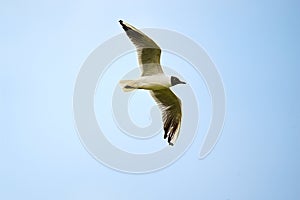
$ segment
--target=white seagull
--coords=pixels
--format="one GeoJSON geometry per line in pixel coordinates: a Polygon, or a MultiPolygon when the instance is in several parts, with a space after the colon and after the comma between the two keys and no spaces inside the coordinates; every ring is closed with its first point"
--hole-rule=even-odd
{"type": "Polygon", "coordinates": [[[121,80],[120,84],[122,88],[125,92],[131,91],[135,89],[142,89],[149,90],[152,96],[160,108],[162,112],[162,118],[164,125],[164,139],[168,138],[167,139],[168,143],[173,146],[176,141],[178,137],[181,124],[182,111],[181,110],[181,101],[169,88],[175,85],[180,84],[186,84],[174,76],[166,76],[164,73],[160,64],[161,49],[155,42],[146,35],[134,27],[120,20],[119,23],[121,24],[127,35],[135,46],[137,50],[138,57],[138,61],[142,71],[141,77],[136,80],[121,80]]]}

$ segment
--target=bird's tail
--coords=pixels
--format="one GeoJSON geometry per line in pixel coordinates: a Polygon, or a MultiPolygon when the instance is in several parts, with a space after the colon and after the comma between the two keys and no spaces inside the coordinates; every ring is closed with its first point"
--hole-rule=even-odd
{"type": "Polygon", "coordinates": [[[134,90],[137,89],[137,85],[134,80],[121,80],[119,83],[121,87],[124,92],[129,92],[134,90]]]}

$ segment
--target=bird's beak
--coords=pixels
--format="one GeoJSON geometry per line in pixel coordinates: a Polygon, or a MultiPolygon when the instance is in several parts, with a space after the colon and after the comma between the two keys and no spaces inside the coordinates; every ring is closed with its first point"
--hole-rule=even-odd
{"type": "Polygon", "coordinates": [[[186,82],[181,81],[180,84],[186,84],[186,82]]]}

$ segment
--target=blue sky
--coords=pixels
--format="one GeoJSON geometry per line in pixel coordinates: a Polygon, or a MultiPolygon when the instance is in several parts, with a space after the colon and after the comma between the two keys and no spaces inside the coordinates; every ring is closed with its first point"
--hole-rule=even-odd
{"type": "Polygon", "coordinates": [[[300,6],[298,1],[232,1],[228,2],[212,1],[184,1],[177,3],[170,1],[139,1],[134,3],[113,1],[97,1],[13,1],[1,2],[0,11],[1,33],[0,86],[0,118],[1,128],[0,153],[2,160],[0,167],[0,199],[160,199],[164,198],[183,199],[273,199],[299,199],[300,177],[300,131],[299,80],[300,24],[299,20],[300,6]],[[226,120],[221,138],[210,155],[202,161],[197,159],[202,136],[198,136],[191,147],[179,160],[169,167],[154,173],[135,175],[117,172],[102,165],[91,157],[81,144],[75,128],[72,106],[72,96],[77,75],[83,62],[94,49],[103,42],[122,31],[118,23],[120,18],[140,28],[164,28],[177,31],[191,38],[204,48],[216,65],[222,77],[226,91],[227,105],[226,120]]]}

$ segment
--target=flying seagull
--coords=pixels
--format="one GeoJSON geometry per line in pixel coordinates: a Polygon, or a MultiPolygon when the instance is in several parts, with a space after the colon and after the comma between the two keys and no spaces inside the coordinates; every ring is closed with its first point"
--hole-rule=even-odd
{"type": "Polygon", "coordinates": [[[186,84],[178,78],[174,76],[169,76],[165,75],[160,64],[161,49],[155,42],[146,35],[134,27],[120,20],[119,22],[125,31],[127,35],[135,46],[137,50],[138,57],[138,61],[142,71],[141,75],[142,76],[135,80],[121,80],[120,84],[122,88],[125,92],[131,91],[137,89],[142,89],[149,90],[152,96],[160,108],[162,112],[162,118],[164,126],[164,139],[168,138],[167,139],[168,143],[173,146],[176,141],[178,137],[181,124],[182,111],[181,110],[181,102],[179,98],[170,90],[170,86],[171,87],[178,84],[186,84]]]}

